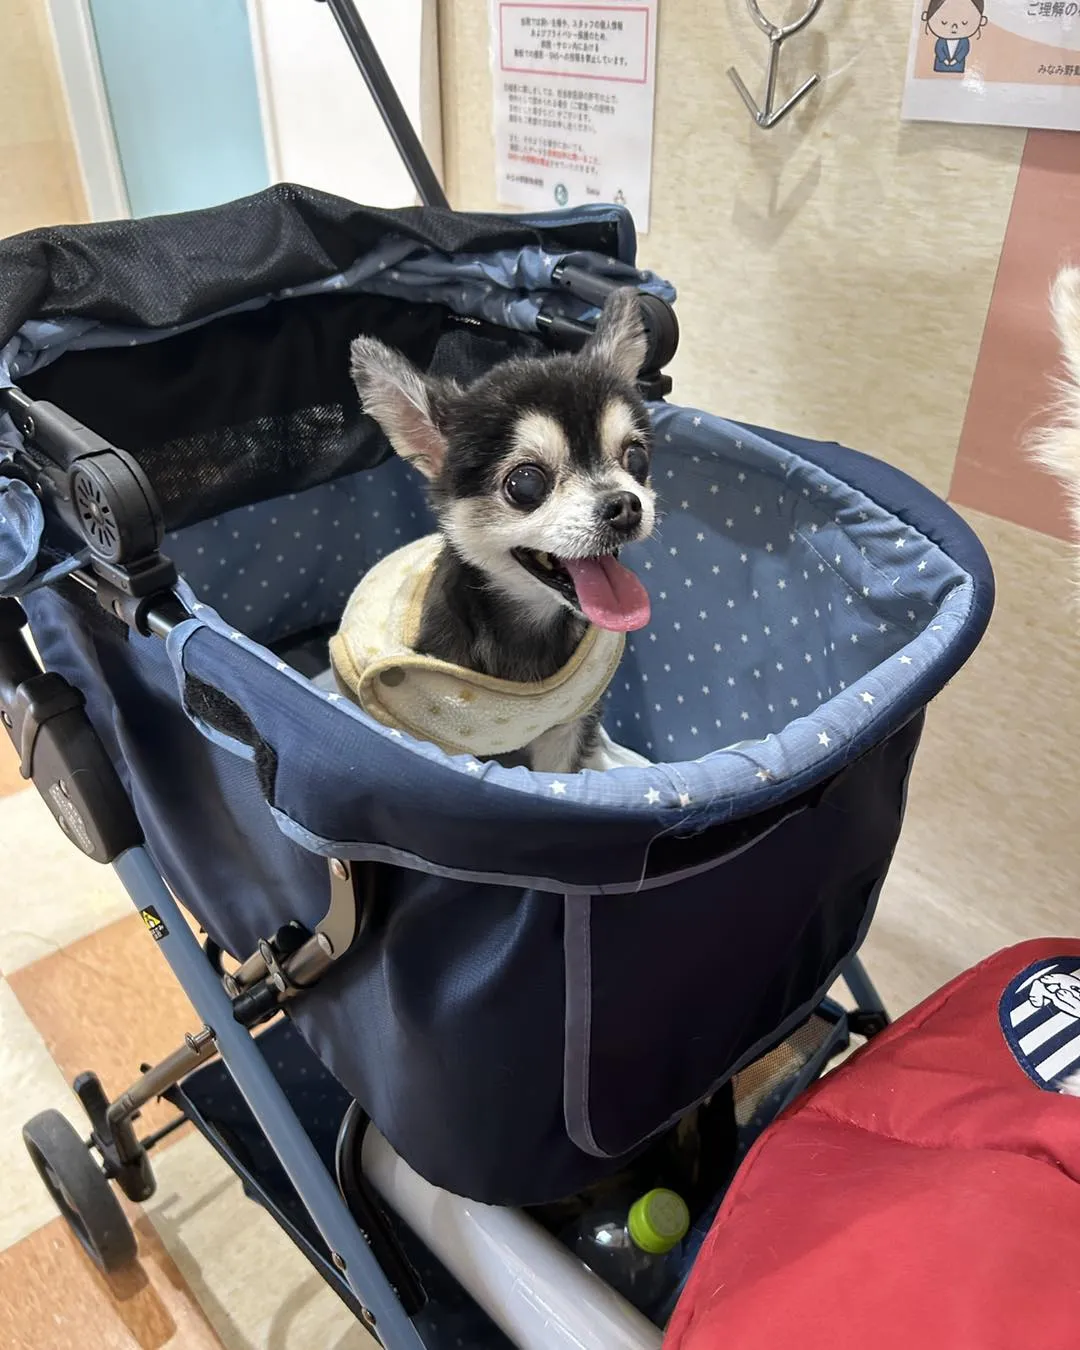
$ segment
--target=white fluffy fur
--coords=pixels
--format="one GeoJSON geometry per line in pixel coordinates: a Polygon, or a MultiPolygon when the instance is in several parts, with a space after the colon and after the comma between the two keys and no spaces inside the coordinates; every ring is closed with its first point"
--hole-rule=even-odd
{"type": "Polygon", "coordinates": [[[1067,267],[1058,274],[1051,293],[1051,310],[1065,365],[1065,378],[1058,381],[1059,398],[1056,419],[1052,425],[1035,433],[1031,440],[1031,450],[1039,462],[1062,482],[1078,540],[1080,540],[1080,267],[1067,267]]]}
{"type": "MultiPolygon", "coordinates": [[[[1059,398],[1056,421],[1050,426],[1037,432],[1032,438],[1031,449],[1038,461],[1062,482],[1077,538],[1080,541],[1080,267],[1066,267],[1058,275],[1051,290],[1051,310],[1065,368],[1065,377],[1058,381],[1059,398]]],[[[1061,1093],[1080,1098],[1080,1072],[1075,1072],[1061,1083],[1061,1093]]]]}

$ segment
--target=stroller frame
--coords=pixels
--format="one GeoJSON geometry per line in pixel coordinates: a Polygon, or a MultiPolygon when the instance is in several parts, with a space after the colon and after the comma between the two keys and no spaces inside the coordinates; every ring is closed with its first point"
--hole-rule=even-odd
{"type": "MultiPolygon", "coordinates": [[[[0,720],[19,752],[23,775],[33,780],[71,840],[94,860],[111,864],[191,1002],[200,1026],[173,1052],[113,1099],[93,1073],[83,1073],[73,1083],[92,1127],[86,1141],[54,1119],[46,1130],[30,1122],[23,1134],[45,1182],[91,1258],[105,1271],[119,1268],[135,1255],[131,1228],[118,1227],[112,1181],[133,1201],[146,1200],[155,1188],[147,1153],[190,1118],[369,1330],[393,1350],[428,1345],[414,1320],[425,1295],[395,1234],[356,1167],[339,1167],[336,1181],[260,1051],[253,1032],[324,975],[363,934],[368,877],[362,864],[329,859],[327,913],[312,933],[293,928],[269,936],[235,971],[225,972],[211,941],[201,946],[144,845],[133,806],[83,708],[82,696],[59,675],[42,671],[22,633],[26,617],[16,599],[0,599],[0,720]],[[184,1082],[216,1057],[222,1062],[318,1232],[325,1251],[301,1230],[185,1096],[184,1082]],[[176,1104],[176,1120],[140,1139],[134,1127],[141,1107],[160,1096],[176,1104]],[[99,1153],[103,1165],[85,1169],[90,1150],[99,1153]]],[[[135,632],[164,639],[189,615],[170,590],[177,574],[159,551],[163,524],[139,464],[51,406],[36,404],[12,387],[0,397],[25,436],[44,452],[43,473],[65,472],[79,459],[94,463],[111,493],[111,516],[125,547],[112,557],[92,529],[82,529],[91,561],[70,575],[135,632]]],[[[445,197],[351,0],[327,0],[425,204],[446,205],[445,197]]],[[[854,1034],[870,1038],[889,1021],[879,996],[857,957],[843,971],[857,1010],[849,1013],[827,999],[818,1011],[830,1029],[813,1055],[767,1104],[770,1119],[813,1080],[854,1034]]],[[[653,303],[647,310],[653,343],[643,382],[652,398],[671,388],[661,369],[673,352],[678,329],[653,303]]],[[[353,1102],[339,1128],[338,1164],[365,1124],[353,1102]]],[[[595,302],[612,283],[584,275],[563,280],[595,302]]],[[[585,333],[564,331],[549,336],[576,346],[585,333]]]]}

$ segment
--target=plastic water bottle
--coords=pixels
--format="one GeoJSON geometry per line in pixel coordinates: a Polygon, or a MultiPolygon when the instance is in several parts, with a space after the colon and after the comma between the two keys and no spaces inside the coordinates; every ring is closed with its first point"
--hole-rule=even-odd
{"type": "Polygon", "coordinates": [[[599,1206],[588,1211],[573,1225],[564,1239],[580,1260],[642,1312],[648,1313],[657,1307],[679,1278],[679,1248],[689,1229],[690,1217],[686,1202],[673,1191],[657,1187],[628,1205],[599,1206]]]}

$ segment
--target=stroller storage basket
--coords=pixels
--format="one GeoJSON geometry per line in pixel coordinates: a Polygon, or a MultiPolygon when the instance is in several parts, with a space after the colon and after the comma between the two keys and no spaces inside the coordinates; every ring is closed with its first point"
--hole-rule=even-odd
{"type": "MultiPolygon", "coordinates": [[[[346,380],[348,337],[377,330],[429,367],[464,374],[539,344],[535,316],[553,294],[551,261],[570,255],[662,296],[664,283],[632,271],[632,240],[620,212],[538,220],[467,218],[439,212],[367,213],[310,195],[270,192],[247,208],[296,238],[199,285],[118,262],[89,227],[83,251],[98,270],[0,313],[0,343],[24,393],[56,403],[136,456],[160,492],[171,528],[164,542],[192,616],[162,641],[133,633],[72,583],[37,587],[23,599],[43,661],[84,691],[90,715],[129,791],[160,871],[217,943],[240,957],[293,919],[311,929],[326,911],[327,857],[354,860],[366,870],[371,901],[361,942],[291,1008],[308,1043],[407,1161],[434,1184],[493,1203],[543,1203],[601,1178],[808,1015],[864,935],[897,838],[923,707],[970,654],[988,619],[993,587],[983,549],[950,509],[901,473],[861,455],[654,402],[655,478],[664,514],[656,537],[629,559],[653,596],[653,623],[631,640],[607,702],[606,727],[653,766],[555,777],[454,757],[381,726],[307,678],[352,585],[381,555],[433,527],[419,485],[360,415],[346,380]],[[400,262],[423,250],[424,279],[407,269],[372,291],[371,254],[405,238],[400,262]],[[129,267],[127,302],[102,299],[129,267]],[[319,333],[318,361],[301,359],[319,333]]],[[[153,225],[160,248],[219,229],[234,207],[153,225]]],[[[62,553],[63,538],[47,524],[40,567],[62,553]]]]}

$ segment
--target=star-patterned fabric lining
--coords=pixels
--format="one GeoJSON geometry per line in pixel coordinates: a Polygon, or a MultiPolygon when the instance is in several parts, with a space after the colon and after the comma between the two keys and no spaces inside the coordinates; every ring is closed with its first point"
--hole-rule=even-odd
{"type": "MultiPolygon", "coordinates": [[[[646,584],[654,603],[651,625],[633,636],[610,691],[605,724],[613,738],[653,760],[650,766],[554,777],[459,757],[449,761],[432,745],[406,740],[416,753],[527,792],[606,805],[697,810],[733,794],[782,785],[863,732],[900,692],[925,676],[967,622],[973,582],[941,548],[862,494],[779,444],[708,414],[661,404],[654,406],[654,477],[664,512],[653,540],[623,554],[646,584]]],[[[336,620],[357,578],[387,551],[433,528],[418,478],[396,459],[371,472],[223,516],[170,536],[169,547],[200,602],[199,617],[274,663],[283,674],[383,735],[402,736],[371,722],[332,692],[318,691],[264,648],[292,633],[336,620]]]]}
{"type": "Polygon", "coordinates": [[[306,491],[233,511],[167,535],[166,548],[199,598],[259,642],[270,644],[295,633],[337,622],[358,579],[390,551],[437,528],[424,496],[422,478],[395,456],[375,470],[359,473],[306,491]]]}
{"type": "Polygon", "coordinates": [[[661,499],[661,525],[638,566],[654,605],[650,627],[630,639],[622,671],[612,690],[607,725],[614,736],[654,759],[695,758],[711,750],[779,733],[786,725],[813,713],[872,670],[897,656],[898,674],[915,659],[896,655],[933,622],[943,593],[965,578],[937,547],[857,493],[797,457],[774,452],[760,437],[731,428],[718,444],[701,414],[678,415],[668,408],[658,414],[654,482],[661,499]]]}

